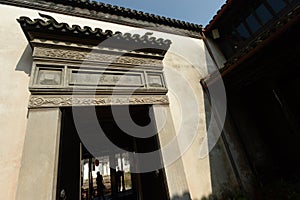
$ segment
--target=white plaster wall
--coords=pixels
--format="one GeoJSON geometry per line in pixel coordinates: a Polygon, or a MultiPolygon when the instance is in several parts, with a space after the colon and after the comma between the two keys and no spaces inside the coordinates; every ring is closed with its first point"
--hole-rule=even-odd
{"type": "Polygon", "coordinates": [[[211,194],[212,190],[211,185],[210,165],[208,156],[205,158],[200,159],[200,148],[206,133],[206,129],[204,103],[202,87],[199,80],[207,75],[207,58],[205,54],[205,50],[203,41],[189,38],[182,38],[181,36],[177,43],[173,43],[169,51],[166,55],[164,61],[166,79],[169,90],[170,106],[179,145],[181,150],[183,163],[190,192],[192,199],[200,199],[211,194]]]}
{"type": "Polygon", "coordinates": [[[188,185],[193,199],[199,199],[211,193],[211,188],[210,165],[208,157],[201,159],[198,156],[199,150],[206,132],[204,104],[202,89],[199,80],[207,75],[207,67],[212,61],[205,50],[203,40],[193,39],[187,37],[151,31],[87,19],[80,18],[40,11],[4,5],[0,5],[0,12],[3,20],[0,29],[1,40],[0,58],[2,70],[0,74],[0,149],[0,199],[15,199],[16,189],[18,178],[25,134],[27,117],[26,118],[29,94],[28,90],[29,76],[27,74],[31,64],[30,49],[19,24],[16,19],[22,16],[26,16],[32,19],[39,18],[38,12],[51,15],[59,22],[65,22],[71,25],[76,24],[83,26],[97,27],[104,30],[109,29],[113,31],[129,32],[143,34],[146,32],[154,32],[153,36],[172,40],[172,45],[164,60],[166,80],[169,88],[170,107],[179,143],[183,156],[183,163],[185,170],[188,185]],[[186,135],[178,134],[182,132],[186,135]],[[194,103],[190,103],[192,99],[194,103]]]}
{"type": "MultiPolygon", "coordinates": [[[[169,91],[168,94],[170,101],[170,107],[173,120],[180,149],[182,154],[182,158],[188,185],[192,200],[199,200],[203,198],[207,198],[211,195],[220,195],[225,186],[236,185],[235,179],[232,175],[232,169],[224,148],[224,144],[220,141],[210,153],[204,157],[200,157],[200,150],[204,145],[205,136],[207,136],[206,125],[207,126],[203,90],[199,81],[210,73],[216,71],[217,67],[211,57],[203,41],[195,39],[177,36],[173,36],[173,42],[171,48],[167,53],[164,60],[164,70],[169,91]]],[[[221,65],[224,61],[224,57],[219,53],[215,47],[210,47],[215,57],[217,63],[221,65]]]]}
{"type": "Polygon", "coordinates": [[[27,42],[18,25],[16,22],[16,14],[13,9],[8,9],[4,6],[0,5],[1,20],[2,18],[0,29],[0,61],[1,65],[0,82],[0,199],[15,199],[15,194],[17,183],[23,146],[26,127],[27,104],[28,102],[29,93],[28,89],[29,77],[22,69],[25,69],[29,67],[31,58],[25,54],[22,60],[23,54],[27,46],[27,42]]]}
{"type": "Polygon", "coordinates": [[[57,174],[55,173],[57,170],[57,166],[59,146],[60,130],[61,113],[59,108],[48,108],[44,109],[36,109],[30,110],[28,117],[28,121],[25,140],[25,143],[23,151],[23,157],[21,162],[22,170],[20,170],[16,197],[15,200],[28,200],[32,199],[36,200],[40,199],[47,200],[51,200],[56,199],[56,191],[57,174]]]}
{"type": "Polygon", "coordinates": [[[183,163],[181,156],[181,152],[178,144],[177,137],[171,112],[169,105],[154,105],[153,107],[156,123],[160,145],[162,147],[161,151],[164,164],[165,164],[165,168],[164,168],[168,185],[169,195],[171,199],[185,199],[190,200],[190,191],[188,185],[183,163]]]}

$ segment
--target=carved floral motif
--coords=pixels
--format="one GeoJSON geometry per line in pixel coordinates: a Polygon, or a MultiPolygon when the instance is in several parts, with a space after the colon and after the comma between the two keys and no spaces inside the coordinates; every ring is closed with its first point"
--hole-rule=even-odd
{"type": "Polygon", "coordinates": [[[90,61],[104,62],[111,63],[129,64],[134,65],[145,65],[158,66],[162,66],[162,61],[158,59],[146,58],[135,57],[127,56],[121,56],[108,54],[98,53],[87,51],[80,50],[82,51],[80,51],[63,49],[57,49],[41,47],[36,47],[34,51],[34,56],[37,57],[44,57],[54,59],[65,59],[69,60],[90,61]]]}
{"type": "Polygon", "coordinates": [[[165,96],[156,95],[158,96],[130,96],[132,97],[127,96],[121,97],[122,96],[115,97],[111,96],[101,97],[93,96],[89,97],[79,96],[62,96],[58,97],[54,96],[31,96],[30,99],[29,104],[29,108],[52,107],[59,107],[82,106],[90,106],[95,105],[93,106],[108,105],[120,105],[133,104],[131,105],[137,104],[135,105],[144,104],[168,104],[169,102],[168,97],[164,95],[165,96]]]}

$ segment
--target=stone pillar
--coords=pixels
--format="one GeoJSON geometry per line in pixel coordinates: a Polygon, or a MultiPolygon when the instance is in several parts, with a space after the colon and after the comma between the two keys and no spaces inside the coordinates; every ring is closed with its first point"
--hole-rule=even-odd
{"type": "Polygon", "coordinates": [[[56,192],[57,172],[59,148],[61,117],[61,112],[59,108],[47,108],[45,109],[33,109],[29,110],[28,121],[23,152],[16,199],[18,200],[29,199],[36,199],[51,200],[56,199],[56,192]]]}
{"type": "Polygon", "coordinates": [[[159,140],[162,151],[162,158],[165,166],[165,170],[168,187],[170,199],[177,199],[187,200],[191,199],[185,173],[183,162],[181,156],[173,162],[171,162],[173,156],[180,155],[180,150],[176,138],[176,133],[173,122],[172,116],[168,105],[153,105],[153,109],[157,127],[159,140]],[[175,139],[177,145],[175,145],[170,149],[164,150],[164,147],[170,143],[172,139],[175,139]]]}

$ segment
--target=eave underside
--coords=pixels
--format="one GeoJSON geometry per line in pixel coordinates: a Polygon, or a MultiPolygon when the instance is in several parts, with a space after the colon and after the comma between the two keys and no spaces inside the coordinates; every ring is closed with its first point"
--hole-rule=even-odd
{"type": "Polygon", "coordinates": [[[295,76],[298,76],[299,72],[299,57],[300,53],[298,43],[299,45],[299,38],[300,32],[299,30],[300,22],[299,18],[294,24],[287,29],[282,30],[281,34],[278,34],[277,38],[259,50],[254,53],[250,58],[246,60],[236,67],[231,71],[223,75],[223,80],[228,89],[229,88],[235,90],[241,90],[256,84],[263,86],[277,84],[285,80],[295,76]]]}
{"type": "Polygon", "coordinates": [[[225,84],[229,87],[238,90],[246,87],[256,82],[261,79],[273,77],[281,77],[282,70],[289,62],[295,65],[297,57],[299,57],[299,49],[297,45],[299,38],[300,12],[300,8],[299,6],[277,22],[274,27],[271,27],[260,36],[256,38],[237,55],[226,62],[224,67],[219,71],[221,72],[214,73],[202,80],[208,86],[215,83],[217,81],[222,77],[225,84]]]}

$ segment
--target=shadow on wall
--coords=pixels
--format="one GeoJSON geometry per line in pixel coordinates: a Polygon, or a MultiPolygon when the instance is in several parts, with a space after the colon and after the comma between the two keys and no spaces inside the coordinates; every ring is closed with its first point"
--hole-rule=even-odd
{"type": "Polygon", "coordinates": [[[32,55],[32,50],[29,44],[28,43],[19,61],[16,66],[15,70],[17,71],[21,71],[25,72],[29,77],[31,72],[33,60],[32,55]]]}
{"type": "Polygon", "coordinates": [[[206,40],[205,43],[205,55],[207,67],[207,70],[208,74],[211,74],[217,71],[218,69],[218,67],[220,67],[224,64],[225,60],[225,59],[222,55],[220,51],[218,50],[216,46],[214,46],[213,41],[210,41],[206,40]],[[216,65],[220,65],[221,66],[216,66],[216,65]]]}
{"type": "Polygon", "coordinates": [[[228,192],[223,192],[218,198],[218,196],[214,194],[210,194],[210,195],[206,197],[202,197],[201,199],[191,199],[191,198],[188,192],[185,193],[181,196],[175,196],[170,200],[250,200],[242,194],[236,191],[237,192],[233,192],[227,191],[228,192]]]}
{"type": "Polygon", "coordinates": [[[243,195],[237,194],[235,194],[225,195],[221,197],[216,197],[218,196],[212,194],[207,197],[204,197],[200,199],[203,200],[251,200],[249,199],[243,195]]]}
{"type": "MultiPolygon", "coordinates": [[[[211,186],[212,191],[211,195],[202,198],[201,200],[229,199],[233,200],[236,199],[244,199],[240,197],[243,190],[241,187],[240,180],[235,164],[236,164],[228,146],[228,142],[224,135],[224,133],[220,134],[218,129],[223,128],[221,123],[217,125],[215,124],[210,124],[212,113],[211,102],[211,98],[214,98],[215,105],[215,112],[218,112],[220,108],[222,112],[223,106],[227,106],[227,102],[221,102],[223,98],[227,98],[222,96],[222,92],[216,94],[209,94],[210,91],[204,93],[204,102],[206,121],[206,125],[207,131],[210,125],[211,126],[208,135],[208,144],[211,149],[208,154],[209,158],[211,186]]],[[[217,67],[210,56],[211,55],[206,51],[206,61],[208,65],[208,73],[211,73],[217,70],[217,67]]],[[[217,85],[209,87],[216,87],[212,91],[216,93],[217,89],[223,89],[217,85]]],[[[214,119],[219,117],[213,115],[214,119]]],[[[216,84],[223,84],[220,82],[216,84]]],[[[216,121],[218,122],[218,118],[216,121]]]]}
{"type": "Polygon", "coordinates": [[[179,195],[174,196],[171,200],[191,200],[190,194],[187,192],[186,192],[181,196],[177,196],[179,195]]]}

